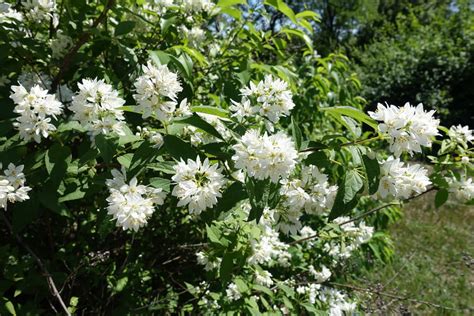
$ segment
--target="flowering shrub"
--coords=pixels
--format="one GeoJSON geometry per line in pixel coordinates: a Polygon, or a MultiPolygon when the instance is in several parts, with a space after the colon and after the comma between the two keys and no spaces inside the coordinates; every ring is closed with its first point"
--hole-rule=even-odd
{"type": "Polygon", "coordinates": [[[1,284],[3,314],[54,312],[103,314],[146,313],[159,310],[202,314],[237,313],[318,314],[340,315],[358,310],[358,302],[339,285],[344,281],[343,268],[354,254],[381,256],[377,246],[384,235],[369,224],[379,211],[436,189],[435,205],[440,207],[452,194],[460,203],[473,203],[474,191],[472,180],[472,131],[467,127],[442,128],[433,111],[427,112],[422,105],[379,105],[375,112],[363,113],[363,101],[357,94],[359,83],[347,70],[345,57],[334,55],[323,58],[316,54],[307,35],[318,16],[313,12],[295,13],[280,0],[249,6],[244,1],[222,0],[217,3],[202,0],[106,1],[103,5],[78,1],[25,1],[16,4],[0,3],[1,88],[0,161],[5,166],[0,177],[0,203],[4,223],[1,265],[5,279],[1,284]],[[264,31],[269,9],[288,17],[276,35],[264,31]],[[415,158],[429,158],[433,168],[414,162],[415,158]]]}

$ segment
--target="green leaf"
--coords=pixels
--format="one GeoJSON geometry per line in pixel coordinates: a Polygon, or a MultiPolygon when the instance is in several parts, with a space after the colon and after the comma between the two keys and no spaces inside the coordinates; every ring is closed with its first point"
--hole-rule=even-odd
{"type": "Polygon", "coordinates": [[[331,163],[324,151],[320,150],[318,151],[312,152],[304,161],[306,165],[314,165],[321,169],[326,168],[324,169],[329,169],[331,165],[331,163]]]}
{"type": "Polygon", "coordinates": [[[126,276],[121,278],[117,281],[117,282],[113,290],[116,293],[121,292],[125,287],[128,283],[128,277],[126,276]]]}
{"type": "Polygon", "coordinates": [[[264,286],[257,284],[255,284],[251,287],[255,290],[266,294],[271,297],[273,297],[273,292],[268,288],[264,286]]]}
{"type": "Polygon", "coordinates": [[[99,155],[103,158],[104,162],[110,162],[115,154],[118,146],[116,139],[117,138],[109,138],[102,134],[100,134],[96,136],[95,140],[97,147],[99,151],[99,155]]]}
{"type": "Polygon", "coordinates": [[[15,316],[17,315],[13,304],[11,301],[7,300],[4,305],[6,309],[10,314],[15,316]]]}
{"type": "Polygon", "coordinates": [[[149,51],[149,55],[151,60],[157,65],[167,65],[170,61],[171,59],[170,54],[167,53],[163,51],[158,50],[156,51],[149,51]]]}
{"type": "Polygon", "coordinates": [[[208,237],[209,241],[213,243],[222,245],[222,241],[220,239],[221,233],[219,229],[214,225],[210,226],[206,225],[207,239],[208,237]]]}
{"type": "Polygon", "coordinates": [[[449,193],[447,189],[446,189],[443,188],[438,190],[435,196],[435,204],[436,208],[438,208],[444,204],[448,199],[449,195],[449,193]]]}
{"type": "Polygon", "coordinates": [[[216,214],[220,214],[228,211],[234,207],[238,202],[247,198],[247,194],[243,186],[240,182],[233,182],[224,192],[216,205],[213,210],[216,214]]]}
{"type": "Polygon", "coordinates": [[[313,44],[311,39],[307,34],[300,30],[294,29],[284,28],[280,31],[283,33],[288,34],[286,35],[290,37],[293,35],[298,37],[302,39],[305,43],[308,48],[312,51],[313,49],[313,44]]]}
{"type": "Polygon", "coordinates": [[[230,252],[226,252],[223,257],[220,267],[219,273],[222,283],[226,283],[231,279],[232,271],[234,266],[234,262],[233,262],[235,255],[234,253],[230,252]]]}
{"type": "Polygon", "coordinates": [[[240,278],[236,278],[234,281],[239,291],[239,292],[244,293],[248,291],[249,289],[249,288],[245,282],[240,278]]]}
{"type": "Polygon", "coordinates": [[[285,15],[295,24],[297,24],[297,22],[296,17],[294,12],[284,1],[280,0],[265,0],[264,4],[272,6],[285,15]]]}
{"type": "Polygon", "coordinates": [[[124,167],[127,169],[129,169],[131,164],[131,162],[133,158],[133,154],[132,153],[128,153],[121,156],[117,157],[117,161],[124,167]]]}
{"type": "Polygon", "coordinates": [[[241,4],[246,5],[247,3],[247,1],[245,0],[219,0],[217,4],[219,7],[223,8],[235,5],[241,4]]]}
{"type": "Polygon", "coordinates": [[[192,108],[191,106],[191,111],[196,112],[208,114],[216,116],[227,119],[229,118],[229,114],[228,111],[225,110],[220,108],[209,106],[193,106],[192,108]]]}
{"type": "Polygon", "coordinates": [[[377,192],[379,185],[380,166],[376,158],[372,159],[370,158],[366,155],[362,155],[362,158],[364,165],[367,177],[368,188],[369,194],[374,194],[377,192]]]}
{"type": "Polygon", "coordinates": [[[332,220],[346,213],[351,210],[356,206],[358,202],[357,193],[360,192],[363,187],[363,180],[358,173],[354,170],[349,170],[345,175],[342,181],[338,184],[339,188],[335,198],[335,201],[332,209],[329,215],[329,220],[332,220]]]}
{"type": "Polygon", "coordinates": [[[164,143],[163,148],[172,156],[177,159],[184,159],[182,160],[190,159],[194,160],[198,157],[198,153],[195,148],[188,143],[173,135],[164,135],[164,143]]]}
{"type": "Polygon", "coordinates": [[[350,106],[334,106],[336,107],[332,107],[320,108],[321,111],[323,111],[340,115],[344,115],[352,118],[356,120],[364,123],[376,130],[378,129],[378,125],[375,120],[374,120],[362,111],[350,106]]]}
{"type": "Polygon", "coordinates": [[[124,21],[122,22],[121,22],[116,26],[114,35],[117,36],[123,35],[131,32],[134,28],[136,24],[136,22],[134,21],[124,21]]]}
{"type": "Polygon", "coordinates": [[[200,129],[219,139],[223,140],[222,136],[219,133],[215,128],[215,127],[210,124],[204,120],[198,115],[197,114],[193,114],[192,116],[174,121],[175,124],[182,124],[191,125],[200,129]]]}
{"type": "Polygon", "coordinates": [[[301,130],[296,122],[292,116],[291,118],[291,124],[292,136],[296,146],[296,149],[299,150],[301,149],[302,139],[302,134],[301,130]]]}
{"type": "Polygon", "coordinates": [[[145,168],[146,168],[149,163],[156,159],[160,152],[158,149],[154,148],[152,144],[148,141],[144,141],[137,149],[133,155],[129,165],[129,171],[128,173],[131,178],[141,172],[145,168]]]}
{"type": "Polygon", "coordinates": [[[170,192],[170,189],[171,181],[168,179],[157,177],[155,177],[150,179],[150,185],[156,188],[160,188],[165,192],[170,192]]]}

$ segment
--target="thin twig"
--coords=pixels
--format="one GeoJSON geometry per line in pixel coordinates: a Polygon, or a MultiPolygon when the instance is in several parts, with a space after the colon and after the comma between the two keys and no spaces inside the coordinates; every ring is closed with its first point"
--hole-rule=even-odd
{"type": "MultiPolygon", "coordinates": [[[[393,299],[409,301],[415,303],[422,304],[437,308],[456,311],[462,311],[467,309],[462,309],[454,308],[426,301],[416,299],[405,296],[401,296],[390,293],[385,292],[381,292],[377,290],[373,290],[365,288],[362,288],[354,285],[335,283],[337,282],[330,282],[331,285],[348,288],[351,289],[368,293],[375,294],[388,297],[393,299]]],[[[468,306],[467,310],[471,310],[473,308],[469,307],[468,306]]]]}
{"type": "Polygon", "coordinates": [[[70,316],[71,314],[59,293],[52,277],[40,258],[36,255],[33,251],[22,239],[18,234],[14,233],[12,225],[3,212],[0,212],[1,217],[9,229],[11,233],[15,238],[19,244],[25,248],[36,261],[38,265],[43,272],[44,276],[45,276],[51,292],[58,300],[66,315],[70,316]]]}
{"type": "MultiPolygon", "coordinates": [[[[53,92],[59,84],[65,74],[69,69],[71,65],[73,59],[76,54],[81,47],[88,41],[92,34],[92,32],[90,31],[82,34],[82,35],[73,47],[69,51],[64,57],[58,73],[53,79],[51,87],[53,92]]],[[[93,23],[91,27],[91,30],[96,28],[105,19],[108,12],[115,3],[115,0],[108,0],[108,1],[104,8],[102,12],[93,23]]]]}

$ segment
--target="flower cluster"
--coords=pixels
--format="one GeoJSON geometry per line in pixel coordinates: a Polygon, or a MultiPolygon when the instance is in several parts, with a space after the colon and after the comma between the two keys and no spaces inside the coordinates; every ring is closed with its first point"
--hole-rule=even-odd
{"type": "Polygon", "coordinates": [[[78,84],[79,92],[73,98],[72,104],[69,108],[74,114],[73,119],[78,121],[89,131],[92,141],[96,135],[101,134],[115,133],[119,135],[125,135],[124,130],[125,125],[123,111],[119,109],[126,101],[118,96],[118,92],[110,85],[101,80],[93,79],[85,79],[78,84]]]}
{"type": "MultiPolygon", "coordinates": [[[[7,168],[8,169],[3,170],[3,175],[0,175],[0,208],[7,209],[7,202],[13,203],[16,202],[21,202],[25,200],[29,199],[28,192],[32,189],[25,185],[25,176],[23,173],[24,166],[22,165],[16,166],[10,163],[7,168]]],[[[2,169],[2,165],[0,163],[0,169],[2,169]]]]}
{"type": "Polygon", "coordinates": [[[23,17],[21,13],[20,13],[14,9],[12,7],[9,3],[2,2],[1,4],[0,2],[0,24],[9,23],[13,23],[17,21],[22,21],[23,17]]]}
{"type": "Polygon", "coordinates": [[[143,118],[147,118],[153,116],[162,121],[168,121],[172,118],[176,109],[177,101],[177,94],[182,91],[182,88],[176,73],[171,72],[166,65],[155,66],[149,61],[146,65],[142,65],[143,74],[138,78],[134,84],[137,93],[133,95],[138,104],[137,107],[142,114],[143,118]]]}
{"type": "Polygon", "coordinates": [[[222,260],[221,258],[217,258],[214,260],[210,260],[209,256],[205,253],[201,251],[196,253],[197,261],[198,264],[203,265],[205,270],[207,271],[211,271],[218,268],[220,265],[222,260]]]}
{"type": "Polygon", "coordinates": [[[190,29],[189,30],[186,26],[182,26],[181,29],[183,35],[185,39],[187,39],[189,45],[193,47],[200,47],[200,45],[203,41],[205,38],[205,32],[202,28],[198,27],[195,26],[190,29]]]}
{"type": "Polygon", "coordinates": [[[268,75],[256,85],[250,81],[250,85],[240,90],[243,97],[241,103],[234,102],[230,108],[233,113],[232,115],[240,120],[246,117],[249,117],[257,113],[261,116],[266,118],[275,124],[283,116],[288,116],[295,105],[292,100],[292,93],[288,88],[288,84],[284,81],[278,78],[274,78],[270,75],[268,75]],[[252,107],[249,99],[257,101],[258,105],[252,107]]]}
{"type": "Polygon", "coordinates": [[[117,220],[116,225],[121,226],[124,230],[131,229],[135,231],[144,226],[155,210],[155,205],[163,205],[166,194],[159,188],[153,188],[138,184],[138,180],[134,177],[127,185],[126,180],[126,174],[124,170],[120,171],[116,169],[112,170],[113,179],[108,179],[106,182],[110,194],[107,199],[108,205],[108,214],[113,216],[113,219],[117,220]]]}
{"type": "Polygon", "coordinates": [[[253,265],[258,264],[265,264],[269,265],[275,260],[279,265],[284,266],[289,266],[289,260],[291,257],[290,253],[287,251],[289,246],[280,240],[279,237],[278,232],[270,228],[266,228],[262,234],[259,239],[251,239],[252,255],[247,258],[248,263],[253,265]]]}
{"type": "Polygon", "coordinates": [[[266,134],[260,136],[257,130],[248,130],[242,137],[239,143],[233,146],[235,154],[232,158],[235,163],[236,168],[245,170],[249,176],[261,180],[269,178],[272,182],[277,183],[280,178],[286,179],[294,169],[298,155],[294,145],[292,141],[285,133],[281,132],[269,136],[266,134]]]}
{"type": "Polygon", "coordinates": [[[459,202],[464,203],[474,199],[474,184],[472,180],[472,178],[463,178],[459,180],[451,178],[449,180],[448,178],[449,188],[449,192],[452,193],[459,202]]]}
{"type": "MultiPolygon", "coordinates": [[[[27,14],[33,21],[40,22],[52,18],[56,18],[53,14],[56,8],[56,4],[54,0],[22,0],[21,3],[23,7],[27,12],[27,14]]],[[[53,23],[57,25],[57,22],[53,23]]]]}
{"type": "Polygon", "coordinates": [[[205,12],[209,13],[214,7],[214,3],[210,0],[181,0],[181,5],[184,10],[185,11],[190,14],[195,13],[205,12]]]}
{"type": "Polygon", "coordinates": [[[407,103],[401,108],[391,105],[385,106],[379,103],[375,112],[369,112],[369,115],[376,120],[383,122],[378,126],[380,132],[389,136],[390,140],[390,150],[398,158],[403,152],[407,152],[411,155],[417,152],[422,152],[421,146],[427,147],[431,147],[432,138],[439,134],[437,129],[439,124],[439,120],[433,118],[434,111],[425,112],[422,103],[415,107],[407,103]]]}
{"type": "Polygon", "coordinates": [[[40,144],[42,137],[47,138],[51,132],[57,129],[51,122],[51,116],[55,119],[62,113],[62,104],[56,100],[55,96],[48,94],[48,91],[43,89],[37,85],[33,86],[28,92],[22,85],[11,87],[12,91],[10,98],[14,101],[15,105],[14,112],[19,114],[20,116],[16,118],[15,126],[19,131],[20,137],[27,141],[33,140],[40,144]]]}
{"type": "Polygon", "coordinates": [[[469,126],[465,126],[460,125],[456,126],[451,126],[448,132],[448,136],[449,136],[451,140],[461,145],[465,148],[468,148],[468,143],[473,143],[474,139],[473,131],[469,129],[469,126]]]}
{"type": "Polygon", "coordinates": [[[236,284],[231,282],[226,290],[227,297],[229,300],[230,301],[234,301],[239,300],[242,296],[236,284]]]}
{"type": "Polygon", "coordinates": [[[182,206],[187,205],[190,213],[198,215],[207,208],[214,206],[217,202],[217,198],[221,196],[221,190],[225,182],[224,178],[217,164],[211,164],[207,158],[202,162],[199,156],[194,161],[189,159],[185,163],[182,159],[178,164],[174,166],[175,174],[172,179],[176,184],[172,192],[174,196],[178,197],[179,201],[177,206],[182,206]]]}
{"type": "Polygon", "coordinates": [[[431,183],[427,175],[428,171],[424,168],[417,164],[405,166],[403,162],[401,162],[399,158],[389,157],[387,160],[381,163],[381,176],[378,190],[376,194],[383,198],[387,198],[387,197],[399,199],[406,199],[410,197],[415,193],[419,194],[426,191],[428,187],[431,183]]]}
{"type": "Polygon", "coordinates": [[[329,184],[327,175],[323,174],[316,166],[304,166],[301,171],[301,179],[285,180],[281,181],[282,186],[280,193],[285,197],[284,205],[290,209],[299,210],[303,210],[309,214],[315,214],[322,213],[332,208],[338,187],[336,185],[330,186],[329,184]]]}

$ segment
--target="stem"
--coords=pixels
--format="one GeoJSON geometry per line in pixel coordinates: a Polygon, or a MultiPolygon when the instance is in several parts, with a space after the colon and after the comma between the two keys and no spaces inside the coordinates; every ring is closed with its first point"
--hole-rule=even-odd
{"type": "Polygon", "coordinates": [[[21,238],[18,234],[14,233],[13,228],[11,224],[5,215],[3,211],[0,211],[0,215],[10,231],[10,232],[15,238],[19,244],[25,248],[36,261],[38,265],[43,272],[44,276],[45,276],[51,292],[53,296],[55,296],[66,314],[66,315],[70,316],[71,314],[65,304],[59,293],[52,277],[40,258],[36,255],[33,251],[21,238]]]}

